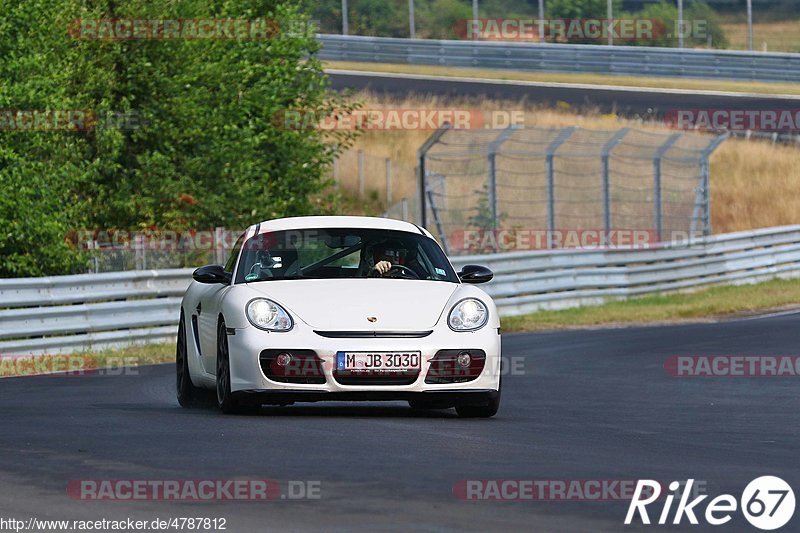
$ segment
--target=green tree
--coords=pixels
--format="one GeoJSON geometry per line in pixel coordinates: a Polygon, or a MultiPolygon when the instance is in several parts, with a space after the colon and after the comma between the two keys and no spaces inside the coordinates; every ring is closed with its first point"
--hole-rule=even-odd
{"type": "Polygon", "coordinates": [[[465,38],[466,20],[472,19],[472,10],[469,4],[460,0],[433,0],[433,1],[421,3],[417,11],[417,18],[420,22],[418,26],[418,36],[425,38],[446,39],[465,38]]]}
{"type": "Polygon", "coordinates": [[[329,93],[327,80],[315,55],[318,48],[311,28],[300,24],[308,18],[289,0],[244,0],[213,3],[197,0],[132,0],[119,6],[115,1],[61,0],[0,1],[0,96],[0,109],[88,109],[102,117],[108,112],[129,113],[140,123],[124,129],[100,125],[88,131],[0,132],[0,221],[5,229],[0,236],[0,276],[56,274],[78,271],[84,259],[80,249],[69,245],[68,238],[83,228],[211,228],[215,226],[242,227],[261,219],[314,212],[311,196],[325,186],[324,174],[338,146],[342,150],[353,138],[350,132],[327,134],[315,128],[291,128],[280,120],[287,109],[301,109],[321,118],[344,105],[329,93]],[[67,30],[76,18],[267,18],[277,21],[281,31],[268,40],[84,40],[71,38],[67,30]]]}
{"type": "MultiPolygon", "coordinates": [[[[684,40],[685,46],[707,46],[710,37],[712,47],[722,48],[726,47],[728,43],[721,25],[719,17],[715,11],[704,2],[687,3],[684,13],[684,40]]],[[[657,46],[668,47],[677,45],[678,17],[677,8],[673,2],[664,1],[649,5],[636,14],[637,18],[654,20],[654,38],[630,42],[625,44],[635,44],[645,46],[657,46]]]]}
{"type": "MultiPolygon", "coordinates": [[[[606,18],[607,12],[607,0],[550,0],[545,3],[545,16],[551,18],[606,18]]],[[[622,0],[613,0],[612,6],[614,13],[620,13],[622,9],[622,0]]]]}

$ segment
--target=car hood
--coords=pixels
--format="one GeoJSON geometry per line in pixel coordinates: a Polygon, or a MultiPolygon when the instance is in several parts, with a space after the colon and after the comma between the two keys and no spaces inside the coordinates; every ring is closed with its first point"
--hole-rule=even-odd
{"type": "Polygon", "coordinates": [[[452,294],[458,289],[459,285],[455,283],[437,281],[392,279],[368,279],[341,279],[268,281],[249,284],[253,291],[275,301],[285,307],[291,315],[318,330],[341,331],[413,331],[433,329],[452,294]],[[368,317],[376,317],[376,322],[368,322],[368,317]]]}

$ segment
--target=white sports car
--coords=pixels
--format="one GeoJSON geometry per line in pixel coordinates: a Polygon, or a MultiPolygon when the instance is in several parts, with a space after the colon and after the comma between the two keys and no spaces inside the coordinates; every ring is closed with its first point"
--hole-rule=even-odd
{"type": "Polygon", "coordinates": [[[226,265],[210,265],[197,269],[182,301],[176,353],[177,395],[181,406],[193,405],[206,389],[215,389],[219,408],[227,414],[263,404],[286,405],[299,401],[343,400],[406,400],[415,409],[442,409],[455,407],[461,417],[492,417],[499,408],[501,345],[499,316],[491,297],[472,284],[490,281],[493,272],[484,267],[468,264],[458,275],[431,233],[413,224],[380,217],[290,217],[252,225],[237,241],[226,265]]]}

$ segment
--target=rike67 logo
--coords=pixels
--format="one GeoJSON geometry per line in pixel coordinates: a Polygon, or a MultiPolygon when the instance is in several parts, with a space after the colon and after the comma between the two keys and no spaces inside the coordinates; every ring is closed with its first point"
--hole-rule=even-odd
{"type": "MultiPolygon", "coordinates": [[[[784,526],[791,520],[795,509],[795,495],[790,485],[780,478],[773,476],[762,476],[751,481],[744,490],[739,502],[731,494],[721,494],[707,502],[704,514],[700,510],[700,505],[709,495],[699,495],[690,501],[694,479],[689,479],[682,490],[682,484],[677,481],[671,482],[668,487],[669,492],[663,500],[663,506],[656,523],[662,525],[667,524],[672,515],[672,524],[678,525],[685,517],[690,524],[698,525],[698,514],[710,525],[722,525],[731,521],[739,506],[743,515],[753,527],[763,530],[775,530],[784,526]],[[672,505],[676,495],[680,498],[673,515],[672,505]]],[[[624,523],[629,526],[637,515],[642,524],[651,524],[651,520],[647,507],[661,499],[662,485],[657,480],[638,480],[624,523]]]]}

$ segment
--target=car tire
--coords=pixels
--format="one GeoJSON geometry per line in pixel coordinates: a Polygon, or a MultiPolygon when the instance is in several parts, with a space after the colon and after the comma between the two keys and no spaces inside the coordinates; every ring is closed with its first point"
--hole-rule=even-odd
{"type": "Polygon", "coordinates": [[[501,394],[500,388],[497,392],[491,393],[489,400],[485,404],[479,405],[464,404],[464,405],[456,405],[456,411],[459,416],[463,418],[489,418],[494,416],[499,409],[501,394]]]}
{"type": "Polygon", "coordinates": [[[181,311],[176,344],[176,384],[177,398],[178,402],[182,407],[187,408],[196,406],[201,398],[201,390],[193,384],[189,370],[187,340],[184,315],[181,311]]]}
{"type": "Polygon", "coordinates": [[[217,400],[217,404],[220,410],[226,414],[236,414],[242,412],[242,407],[233,396],[231,390],[230,367],[230,357],[227,338],[227,330],[225,324],[224,319],[220,319],[218,329],[217,338],[216,386],[217,400]]]}

